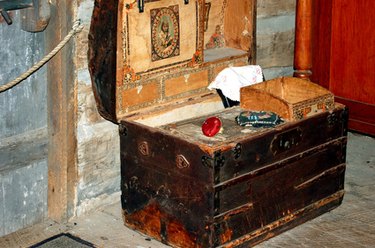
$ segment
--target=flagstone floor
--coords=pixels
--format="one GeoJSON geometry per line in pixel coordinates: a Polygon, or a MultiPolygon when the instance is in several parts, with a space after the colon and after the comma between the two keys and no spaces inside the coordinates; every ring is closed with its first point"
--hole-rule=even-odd
{"type": "MultiPolygon", "coordinates": [[[[352,133],[348,135],[347,166],[345,187],[346,193],[342,205],[332,211],[262,243],[256,246],[261,248],[308,247],[314,248],[318,247],[337,248],[375,247],[375,139],[370,137],[352,133]]],[[[59,224],[49,221],[25,229],[0,238],[0,247],[27,247],[47,238],[62,232],[68,232],[92,243],[99,247],[159,248],[169,247],[157,241],[151,239],[125,227],[122,219],[120,202],[116,202],[111,205],[97,210],[87,215],[73,220],[66,224],[59,224]]]]}

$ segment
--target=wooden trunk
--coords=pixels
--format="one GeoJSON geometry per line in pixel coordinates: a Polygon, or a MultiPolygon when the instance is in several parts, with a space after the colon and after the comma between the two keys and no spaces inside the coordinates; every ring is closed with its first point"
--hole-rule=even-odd
{"type": "Polygon", "coordinates": [[[286,123],[275,128],[263,129],[251,129],[238,126],[233,118],[242,110],[237,107],[215,113],[223,122],[224,132],[211,139],[199,133],[201,124],[207,116],[200,117],[155,128],[124,120],[120,122],[122,206],[126,225],[149,235],[165,243],[178,247],[249,247],[332,209],[340,204],[343,197],[346,145],[346,130],[347,110],[338,104],[333,111],[321,113],[303,120],[286,123]]]}
{"type": "Polygon", "coordinates": [[[178,0],[145,1],[140,13],[136,6],[125,1],[107,0],[96,0],[89,38],[89,65],[93,87],[99,111],[106,119],[119,124],[121,167],[121,200],[125,225],[175,247],[249,247],[317,216],[338,206],[342,202],[345,167],[347,110],[344,106],[332,102],[332,94],[300,79],[284,79],[263,83],[255,87],[243,88],[241,92],[241,106],[224,109],[220,97],[214,92],[207,91],[207,86],[221,70],[229,66],[246,65],[253,62],[254,47],[254,17],[255,1],[249,0],[186,1],[178,0]],[[286,105],[290,115],[284,116],[280,107],[271,109],[285,118],[285,122],[273,128],[240,127],[234,119],[243,111],[255,109],[255,91],[265,99],[262,106],[267,111],[265,101],[272,99],[276,106],[286,105]],[[213,116],[220,118],[223,128],[222,132],[211,138],[202,135],[201,125],[207,118],[213,116]],[[291,119],[296,106],[308,109],[322,104],[326,107],[291,119]],[[171,42],[162,50],[164,38],[158,36],[166,22],[165,30],[173,30],[171,42]]]}

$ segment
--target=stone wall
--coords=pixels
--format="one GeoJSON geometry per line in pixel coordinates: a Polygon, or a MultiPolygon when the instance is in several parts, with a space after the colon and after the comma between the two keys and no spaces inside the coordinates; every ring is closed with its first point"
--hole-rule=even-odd
{"type": "Polygon", "coordinates": [[[76,198],[76,205],[75,214],[80,215],[97,207],[114,201],[119,200],[120,182],[120,156],[118,126],[110,122],[103,119],[98,113],[91,86],[91,81],[88,69],[87,50],[88,52],[88,36],[94,0],[81,0],[77,2],[76,19],[80,19],[84,26],[84,30],[76,37],[76,54],[75,59],[78,90],[78,118],[77,122],[78,172],[78,180],[76,198]]]}
{"type": "Polygon", "coordinates": [[[257,0],[257,30],[256,34],[257,46],[257,64],[261,65],[264,70],[265,78],[268,80],[280,76],[293,75],[294,38],[295,18],[295,14],[296,0],[257,0]]]}

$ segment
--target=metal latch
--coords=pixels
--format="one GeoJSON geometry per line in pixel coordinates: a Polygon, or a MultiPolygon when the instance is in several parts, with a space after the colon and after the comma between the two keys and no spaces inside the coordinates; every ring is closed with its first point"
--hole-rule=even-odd
{"type": "Polygon", "coordinates": [[[50,15],[50,5],[49,0],[0,0],[0,12],[2,16],[9,26],[13,22],[7,11],[17,10],[21,10],[21,26],[23,30],[30,32],[39,32],[44,30],[49,23],[50,15]]]}
{"type": "MultiPolygon", "coordinates": [[[[144,11],[144,4],[151,1],[149,0],[137,0],[138,10],[139,8],[139,13],[145,12],[144,11]]],[[[184,3],[185,5],[189,4],[189,0],[184,0],[184,3]]]]}
{"type": "Polygon", "coordinates": [[[298,127],[275,135],[274,139],[272,140],[270,148],[273,154],[276,155],[289,150],[297,146],[298,146],[302,139],[302,132],[301,128],[298,127]]]}

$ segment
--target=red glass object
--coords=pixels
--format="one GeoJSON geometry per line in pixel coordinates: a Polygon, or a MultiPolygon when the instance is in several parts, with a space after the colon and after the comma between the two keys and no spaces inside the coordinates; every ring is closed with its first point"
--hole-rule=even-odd
{"type": "Polygon", "coordinates": [[[217,117],[211,117],[207,119],[206,119],[202,125],[202,131],[205,136],[212,137],[216,135],[220,130],[222,125],[221,120],[217,117]]]}

